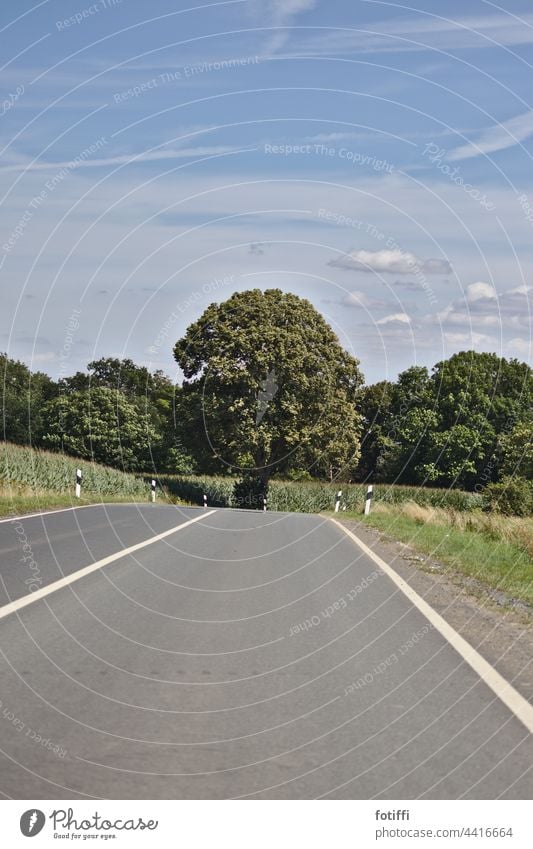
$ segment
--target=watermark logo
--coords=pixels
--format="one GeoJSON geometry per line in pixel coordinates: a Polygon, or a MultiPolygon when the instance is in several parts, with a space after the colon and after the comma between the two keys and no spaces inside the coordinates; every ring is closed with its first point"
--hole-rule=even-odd
{"type": "Polygon", "coordinates": [[[258,395],[256,421],[257,426],[262,420],[265,414],[269,404],[275,396],[278,390],[278,386],[275,369],[273,368],[268,373],[266,378],[262,383],[258,395]]]}
{"type": "Polygon", "coordinates": [[[46,818],[44,813],[37,809],[31,809],[22,814],[20,821],[20,828],[23,835],[27,837],[33,837],[40,833],[40,832],[44,826],[46,818]]]}

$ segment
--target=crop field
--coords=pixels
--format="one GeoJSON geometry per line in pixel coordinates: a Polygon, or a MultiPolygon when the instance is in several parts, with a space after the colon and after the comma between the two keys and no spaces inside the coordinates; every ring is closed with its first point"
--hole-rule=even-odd
{"type": "MultiPolygon", "coordinates": [[[[269,485],[268,498],[268,510],[314,513],[333,509],[337,491],[342,490],[341,507],[349,511],[362,512],[367,488],[366,484],[342,484],[314,482],[295,482],[272,480],[269,485]]],[[[382,484],[374,486],[374,503],[399,504],[409,502],[440,508],[451,508],[462,511],[473,510],[481,505],[481,497],[477,494],[456,490],[382,484]]],[[[227,477],[161,475],[157,480],[169,493],[190,504],[203,504],[203,493],[207,494],[209,506],[237,507],[234,495],[235,479],[227,477]]]]}

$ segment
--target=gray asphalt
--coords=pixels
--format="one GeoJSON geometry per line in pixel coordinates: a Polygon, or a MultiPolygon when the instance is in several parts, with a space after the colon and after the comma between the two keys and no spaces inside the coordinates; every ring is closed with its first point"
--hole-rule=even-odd
{"type": "MultiPolygon", "coordinates": [[[[384,574],[329,520],[310,515],[218,510],[198,523],[113,563],[0,621],[0,792],[7,798],[250,798],[455,799],[530,798],[532,746],[524,727],[384,574]]],[[[160,506],[110,505],[22,520],[33,564],[21,560],[21,533],[12,522],[0,524],[0,573],[3,579],[3,603],[27,595],[27,572],[39,570],[41,586],[200,514],[201,510],[160,506]]]]}

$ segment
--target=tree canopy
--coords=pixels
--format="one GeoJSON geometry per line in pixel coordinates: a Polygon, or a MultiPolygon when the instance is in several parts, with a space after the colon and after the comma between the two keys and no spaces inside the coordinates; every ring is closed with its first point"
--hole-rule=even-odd
{"type": "Polygon", "coordinates": [[[359,456],[360,416],[355,407],[356,393],[363,379],[357,361],[344,350],[328,324],[308,301],[276,289],[263,291],[257,289],[234,294],[222,304],[212,303],[174,346],[174,355],[184,374],[183,388],[177,407],[186,445],[203,469],[257,475],[265,485],[272,474],[304,467],[322,475],[333,475],[347,465],[356,465],[359,456]]]}
{"type": "Polygon", "coordinates": [[[76,391],[67,395],[63,394],[49,402],[44,412],[47,425],[42,437],[42,445],[47,448],[64,451],[69,454],[130,471],[147,469],[150,464],[150,448],[157,440],[157,433],[148,415],[139,411],[138,407],[123,394],[106,387],[97,387],[88,392],[76,391]]]}

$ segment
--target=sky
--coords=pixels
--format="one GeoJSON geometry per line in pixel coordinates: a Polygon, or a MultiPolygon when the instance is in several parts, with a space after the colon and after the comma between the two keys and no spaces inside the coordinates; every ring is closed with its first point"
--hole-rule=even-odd
{"type": "Polygon", "coordinates": [[[412,364],[430,366],[457,351],[472,349],[530,361],[533,272],[533,9],[530,0],[508,0],[504,7],[482,0],[404,4],[374,0],[236,0],[221,2],[112,0],[19,0],[1,5],[0,204],[0,276],[2,291],[0,350],[56,378],[71,374],[99,356],[127,357],[179,379],[171,347],[208,304],[249,288],[279,288],[309,299],[335,330],[343,346],[359,359],[367,382],[390,379],[412,364]]]}

